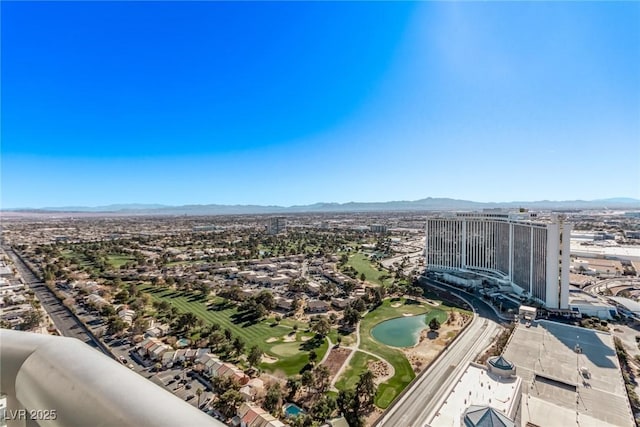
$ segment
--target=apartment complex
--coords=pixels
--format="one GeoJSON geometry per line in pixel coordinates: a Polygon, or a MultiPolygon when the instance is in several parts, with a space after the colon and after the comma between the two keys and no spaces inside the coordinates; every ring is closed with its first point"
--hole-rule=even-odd
{"type": "Polygon", "coordinates": [[[509,284],[516,293],[530,296],[549,308],[558,309],[568,309],[571,225],[558,216],[542,219],[534,213],[526,212],[509,212],[489,210],[481,212],[460,212],[428,219],[426,227],[426,262],[427,270],[436,271],[448,271],[454,270],[472,272],[501,285],[509,284]]]}

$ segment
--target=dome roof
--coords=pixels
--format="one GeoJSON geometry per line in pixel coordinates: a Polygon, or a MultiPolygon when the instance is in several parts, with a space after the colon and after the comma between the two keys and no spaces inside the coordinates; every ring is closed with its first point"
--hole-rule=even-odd
{"type": "Polygon", "coordinates": [[[488,406],[477,406],[473,405],[466,409],[463,419],[464,425],[466,427],[515,427],[515,423],[510,419],[500,412],[493,408],[488,406]]]}
{"type": "Polygon", "coordinates": [[[488,361],[493,367],[504,370],[510,370],[514,368],[514,366],[511,362],[507,361],[504,357],[500,356],[495,356],[491,358],[488,361]]]}

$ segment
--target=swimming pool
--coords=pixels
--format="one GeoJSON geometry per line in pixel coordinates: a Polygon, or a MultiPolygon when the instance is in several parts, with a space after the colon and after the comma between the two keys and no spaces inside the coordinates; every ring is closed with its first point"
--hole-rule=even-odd
{"type": "Polygon", "coordinates": [[[305,412],[303,409],[292,403],[288,403],[283,406],[285,417],[294,417],[300,414],[304,414],[305,412]]]}

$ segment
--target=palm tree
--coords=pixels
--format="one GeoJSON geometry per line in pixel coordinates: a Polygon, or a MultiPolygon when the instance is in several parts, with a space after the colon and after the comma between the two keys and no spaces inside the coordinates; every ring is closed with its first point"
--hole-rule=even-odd
{"type": "Polygon", "coordinates": [[[196,391],[196,394],[198,398],[198,408],[200,408],[201,402],[201,397],[203,393],[203,390],[200,388],[199,387],[196,391]]]}

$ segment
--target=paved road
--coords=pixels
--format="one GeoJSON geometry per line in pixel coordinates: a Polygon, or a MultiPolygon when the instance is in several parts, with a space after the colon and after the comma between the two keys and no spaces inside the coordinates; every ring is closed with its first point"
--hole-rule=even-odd
{"type": "Polygon", "coordinates": [[[594,284],[586,286],[583,289],[584,292],[588,292],[593,294],[598,295],[610,286],[614,287],[615,286],[628,285],[630,286],[635,283],[636,285],[638,282],[638,277],[619,277],[617,278],[612,278],[600,280],[594,284]]]}
{"type": "Polygon", "coordinates": [[[63,336],[76,338],[95,348],[105,352],[102,348],[86,330],[85,326],[63,305],[53,293],[40,279],[36,277],[26,265],[16,254],[11,248],[4,247],[4,251],[11,257],[18,271],[27,285],[32,289],[39,300],[42,306],[53,320],[54,324],[63,336]]]}
{"type": "Polygon", "coordinates": [[[438,292],[442,290],[448,294],[453,294],[462,297],[471,303],[479,316],[490,320],[497,323],[503,323],[506,319],[499,317],[494,308],[493,308],[479,296],[441,282],[422,277],[421,280],[422,285],[428,287],[430,291],[438,292]]]}
{"type": "MultiPolygon", "coordinates": [[[[423,426],[430,421],[449,388],[458,375],[466,366],[468,362],[474,360],[478,354],[489,346],[500,329],[499,320],[495,313],[485,302],[478,298],[464,293],[459,293],[466,299],[473,305],[476,312],[473,321],[452,346],[446,349],[438,359],[412,384],[410,388],[378,422],[377,426],[392,426],[414,427],[423,426]]],[[[451,293],[458,293],[452,289],[451,293]]]]}
{"type": "Polygon", "coordinates": [[[412,427],[423,426],[430,421],[441,400],[459,373],[465,368],[467,363],[472,360],[483,350],[488,347],[500,328],[497,323],[475,316],[473,322],[453,346],[449,347],[412,386],[410,390],[404,395],[382,419],[377,425],[382,426],[395,426],[412,427]]]}

